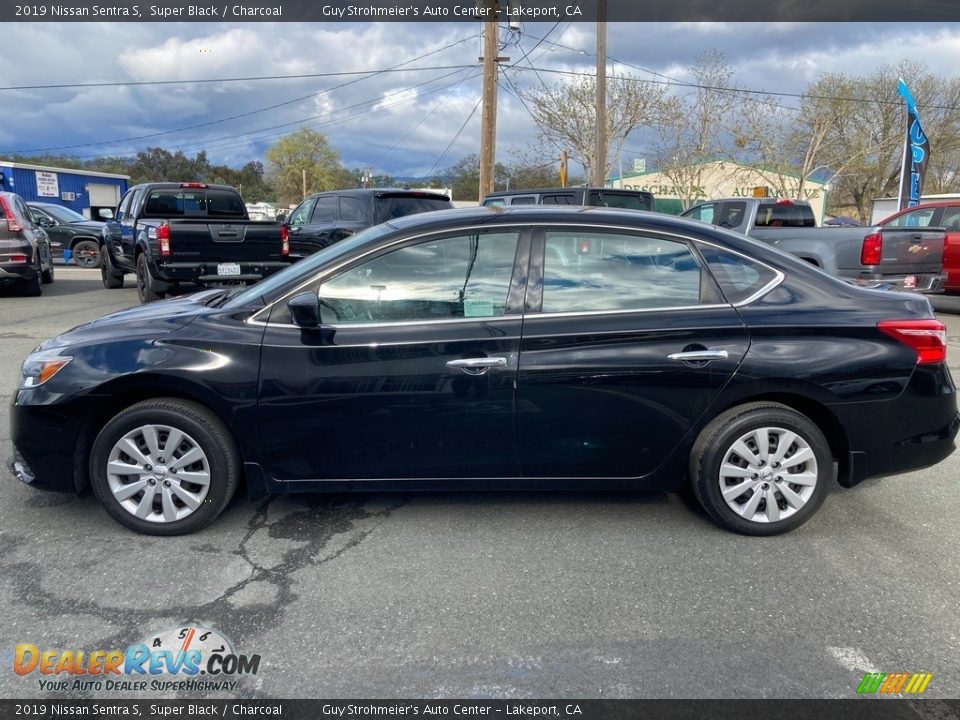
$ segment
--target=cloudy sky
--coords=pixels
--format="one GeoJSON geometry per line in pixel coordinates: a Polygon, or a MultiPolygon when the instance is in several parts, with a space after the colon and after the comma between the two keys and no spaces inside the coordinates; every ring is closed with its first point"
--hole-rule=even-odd
{"type": "MultiPolygon", "coordinates": [[[[151,145],[192,154],[205,149],[212,161],[236,166],[262,158],[264,149],[277,138],[304,125],[325,133],[347,167],[373,167],[376,172],[417,178],[479,150],[480,111],[473,112],[480,95],[480,23],[288,23],[12,24],[4,26],[4,59],[0,76],[0,152],[52,152],[86,157],[133,154],[151,145]],[[208,83],[83,87],[79,84],[263,77],[378,70],[398,66],[405,72],[208,83]],[[12,86],[71,85],[63,88],[8,89],[12,86]]],[[[737,84],[757,90],[799,92],[824,72],[871,73],[880,65],[913,56],[939,75],[952,76],[960,66],[960,24],[786,23],[610,23],[607,50],[614,70],[652,78],[632,65],[680,80],[686,79],[685,69],[703,50],[719,49],[735,69],[737,84]]],[[[526,24],[518,36],[502,31],[501,40],[516,43],[502,51],[517,61],[527,53],[536,67],[588,71],[595,67],[593,23],[526,24]]],[[[497,156],[504,159],[511,148],[532,146],[537,132],[526,111],[501,83],[497,156]]],[[[533,87],[541,81],[532,71],[512,73],[518,87],[533,87]]],[[[625,163],[644,152],[639,133],[624,153],[625,163]]],[[[562,76],[540,74],[549,84],[562,76]]]]}

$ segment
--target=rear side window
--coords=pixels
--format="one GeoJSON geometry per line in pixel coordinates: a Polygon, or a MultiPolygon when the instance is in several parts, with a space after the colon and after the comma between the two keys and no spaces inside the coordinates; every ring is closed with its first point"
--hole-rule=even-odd
{"type": "Polygon", "coordinates": [[[729,228],[736,228],[743,224],[745,217],[746,207],[746,203],[742,202],[726,202],[721,205],[719,213],[714,219],[714,224],[720,227],[729,228]]]}
{"type": "Polygon", "coordinates": [[[776,274],[772,269],[731,252],[709,245],[699,245],[698,248],[714,278],[728,301],[733,304],[746,300],[769,284],[776,278],[776,274]]]}
{"type": "Polygon", "coordinates": [[[590,192],[587,205],[596,206],[640,210],[653,210],[653,203],[652,196],[630,193],[624,193],[594,191],[590,192]]]}
{"type": "Polygon", "coordinates": [[[793,203],[764,203],[759,206],[754,224],[757,227],[815,227],[816,223],[812,210],[808,205],[800,205],[793,203]]]}
{"type": "Polygon", "coordinates": [[[697,305],[700,301],[701,268],[692,251],[684,242],[651,237],[586,231],[557,230],[546,232],[542,312],[576,312],[614,310],[639,310],[697,305]]]}
{"type": "Polygon", "coordinates": [[[348,222],[359,222],[364,220],[363,203],[359,198],[348,196],[341,196],[339,200],[340,220],[348,222]]]}
{"type": "Polygon", "coordinates": [[[376,197],[376,208],[375,212],[377,223],[385,222],[391,219],[427,212],[450,209],[452,205],[448,200],[427,196],[388,196],[376,197]]]}
{"type": "Polygon", "coordinates": [[[571,194],[558,194],[556,195],[544,195],[541,204],[548,205],[577,205],[575,196],[571,194]]]}
{"type": "Polygon", "coordinates": [[[537,197],[532,195],[528,195],[524,196],[516,196],[511,199],[511,205],[532,205],[537,204],[537,197]]]}

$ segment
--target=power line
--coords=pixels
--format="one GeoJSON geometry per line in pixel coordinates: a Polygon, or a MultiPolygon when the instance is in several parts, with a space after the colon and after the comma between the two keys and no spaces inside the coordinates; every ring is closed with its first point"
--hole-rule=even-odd
{"type": "Polygon", "coordinates": [[[476,112],[483,99],[482,94],[476,103],[464,122],[430,169],[423,175],[421,179],[427,179],[440,163],[452,147],[476,112]]]}
{"type": "MultiPolygon", "coordinates": [[[[432,55],[438,54],[477,36],[473,34],[453,42],[445,46],[389,67],[384,69],[371,71],[366,76],[347,81],[323,90],[257,109],[220,119],[143,135],[117,139],[60,146],[55,146],[25,150],[6,150],[1,152],[25,154],[115,144],[143,140],[184,131],[197,129],[247,117],[272,110],[326,94],[336,90],[397,69],[432,55]]],[[[472,65],[455,66],[456,71],[472,67],[472,65]]],[[[418,71],[424,68],[409,68],[408,71],[418,71]]]]}

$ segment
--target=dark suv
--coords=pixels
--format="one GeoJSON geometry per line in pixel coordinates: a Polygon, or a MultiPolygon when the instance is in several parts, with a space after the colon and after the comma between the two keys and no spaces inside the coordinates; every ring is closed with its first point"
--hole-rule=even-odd
{"type": "Polygon", "coordinates": [[[448,196],[437,192],[391,189],[354,189],[318,193],[308,196],[290,214],[285,223],[289,230],[290,256],[300,258],[322,249],[368,227],[401,217],[431,211],[453,209],[453,205],[448,196]]]}
{"type": "Polygon", "coordinates": [[[652,193],[644,191],[589,187],[571,187],[505,191],[494,192],[487,195],[483,202],[483,206],[548,205],[594,206],[651,211],[655,210],[655,199],[652,193]]]}
{"type": "Polygon", "coordinates": [[[42,284],[52,283],[54,279],[54,270],[48,235],[34,220],[30,211],[24,202],[18,195],[8,192],[0,192],[0,287],[16,283],[22,287],[24,294],[31,296],[39,296],[42,292],[42,284]]]}
{"type": "Polygon", "coordinates": [[[27,205],[36,221],[46,232],[50,239],[51,251],[55,257],[62,257],[65,251],[71,251],[73,261],[80,267],[98,268],[101,261],[101,239],[104,223],[88,219],[71,209],[55,203],[39,202],[28,202],[27,205]]]}

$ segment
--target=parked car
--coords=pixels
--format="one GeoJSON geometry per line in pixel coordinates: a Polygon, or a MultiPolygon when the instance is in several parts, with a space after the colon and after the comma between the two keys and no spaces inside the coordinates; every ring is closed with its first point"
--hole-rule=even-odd
{"type": "Polygon", "coordinates": [[[50,240],[51,252],[55,258],[64,258],[63,251],[69,249],[73,261],[80,267],[91,268],[99,268],[101,261],[101,241],[104,222],[89,220],[79,213],[59,204],[40,202],[26,202],[36,223],[44,228],[50,240]]]}
{"type": "Polygon", "coordinates": [[[574,188],[554,188],[492,192],[485,197],[482,205],[489,206],[537,205],[562,205],[592,206],[655,211],[655,199],[652,193],[645,191],[590,187],[576,187],[574,188]]]}
{"type": "Polygon", "coordinates": [[[942,288],[948,293],[960,293],[960,201],[945,201],[944,202],[926,203],[897,212],[879,222],[878,226],[885,228],[895,227],[918,228],[944,227],[946,232],[946,244],[943,256],[943,272],[947,276],[942,288]]]}
{"type": "Polygon", "coordinates": [[[425,191],[413,191],[394,189],[355,189],[318,193],[307,196],[284,221],[289,231],[291,257],[298,260],[369,227],[392,219],[425,212],[450,209],[454,207],[447,195],[425,191]]]}
{"type": "Polygon", "coordinates": [[[253,499],[285,492],[449,488],[530,488],[679,490],[689,483],[711,517],[725,529],[766,536],[796,528],[817,512],[836,476],[842,486],[931,465],[950,455],[960,423],[954,383],[947,366],[945,329],[923,295],[860,288],[838,280],[785,253],[739,235],[667,215],[603,209],[475,208],[410,216],[372,227],[249,288],[219,289],[106,316],[43,343],[26,360],[11,413],[15,474],[33,486],[75,491],[89,485],[114,519],[139,532],[164,535],[188,533],[209,524],[225,507],[243,475],[253,499]]]}
{"type": "Polygon", "coordinates": [[[259,223],[249,220],[246,208],[238,192],[233,187],[200,183],[164,183],[137,184],[123,196],[114,217],[104,225],[101,274],[104,286],[111,289],[123,287],[125,273],[135,273],[140,302],[145,303],[164,298],[168,292],[190,284],[210,285],[256,282],[292,263],[286,231],[278,222],[259,223]]]}
{"type": "Polygon", "coordinates": [[[688,209],[682,216],[734,230],[793,254],[835,276],[868,285],[882,285],[928,293],[940,292],[946,277],[942,272],[946,232],[943,228],[860,227],[817,227],[812,209],[808,202],[773,198],[736,197],[702,202],[688,209]]]}
{"type": "Polygon", "coordinates": [[[18,284],[26,296],[38,296],[42,295],[42,285],[54,282],[54,270],[49,238],[43,228],[36,223],[28,207],[18,194],[0,191],[0,270],[0,286],[18,284]]]}

